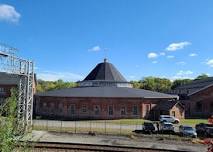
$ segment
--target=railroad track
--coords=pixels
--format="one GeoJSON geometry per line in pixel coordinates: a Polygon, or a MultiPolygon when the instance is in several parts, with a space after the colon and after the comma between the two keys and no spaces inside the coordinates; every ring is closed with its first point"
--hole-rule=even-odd
{"type": "Polygon", "coordinates": [[[33,152],[44,152],[42,151],[49,152],[89,152],[87,151],[94,152],[98,152],[96,151],[103,152],[182,152],[184,151],[178,150],[176,151],[172,150],[168,150],[152,148],[142,148],[138,147],[120,146],[105,145],[89,144],[70,143],[69,143],[49,142],[30,142],[29,145],[32,149],[33,152]]]}

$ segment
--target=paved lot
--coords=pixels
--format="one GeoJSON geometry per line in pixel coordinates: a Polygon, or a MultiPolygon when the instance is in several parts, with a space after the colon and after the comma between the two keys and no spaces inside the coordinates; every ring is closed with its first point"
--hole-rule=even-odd
{"type": "Polygon", "coordinates": [[[76,143],[85,143],[89,144],[110,145],[118,145],[135,147],[156,148],[162,149],[179,150],[183,150],[193,152],[206,152],[207,150],[207,146],[199,144],[193,144],[189,142],[177,141],[163,140],[163,141],[155,139],[156,138],[140,138],[138,137],[133,139],[133,138],[126,137],[122,136],[105,136],[101,135],[93,136],[79,134],[57,133],[44,131],[33,131],[32,136],[29,140],[36,141],[42,141],[55,142],[76,143]]]}

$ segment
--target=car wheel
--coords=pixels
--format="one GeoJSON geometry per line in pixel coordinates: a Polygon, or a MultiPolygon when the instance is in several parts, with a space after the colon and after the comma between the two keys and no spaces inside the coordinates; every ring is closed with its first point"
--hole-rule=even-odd
{"type": "Polygon", "coordinates": [[[175,119],[174,123],[177,124],[180,122],[176,120],[175,119]]]}

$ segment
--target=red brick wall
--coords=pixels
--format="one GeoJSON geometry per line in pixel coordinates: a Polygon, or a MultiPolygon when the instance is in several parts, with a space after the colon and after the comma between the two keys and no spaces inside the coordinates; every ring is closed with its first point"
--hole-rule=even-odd
{"type": "Polygon", "coordinates": [[[155,105],[161,100],[164,100],[162,99],[151,99],[129,98],[76,98],[54,97],[38,97],[38,95],[35,99],[35,114],[38,116],[42,116],[50,118],[73,119],[109,119],[132,118],[150,118],[150,112],[155,105]],[[138,110],[136,111],[138,111],[137,116],[133,114],[133,106],[137,106],[138,110]],[[72,105],[76,106],[75,107],[75,114],[71,114],[70,106],[72,105]],[[113,115],[109,115],[109,106],[113,106],[113,115]],[[99,114],[95,114],[95,106],[101,107],[100,108],[99,114]],[[125,114],[121,115],[121,109],[122,111],[123,107],[125,107],[125,114]],[[86,112],[83,112],[82,106],[86,106],[87,109],[86,112]]]}
{"type": "Polygon", "coordinates": [[[212,114],[213,114],[213,86],[210,87],[195,94],[191,96],[190,97],[189,105],[190,107],[190,115],[191,117],[195,117],[199,118],[208,117],[212,114]]]}

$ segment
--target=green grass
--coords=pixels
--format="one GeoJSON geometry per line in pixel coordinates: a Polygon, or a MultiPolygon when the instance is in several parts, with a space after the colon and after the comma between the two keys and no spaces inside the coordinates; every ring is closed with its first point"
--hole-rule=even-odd
{"type": "MultiPolygon", "coordinates": [[[[128,125],[134,125],[139,124],[137,125],[142,124],[146,121],[150,121],[149,120],[141,119],[120,119],[118,120],[106,120],[108,124],[109,123],[115,124],[128,125]]],[[[206,119],[181,119],[180,121],[180,125],[186,125],[195,126],[196,124],[203,123],[208,123],[208,120],[206,119]]]]}
{"type": "Polygon", "coordinates": [[[145,120],[146,121],[150,121],[149,120],[139,119],[119,119],[117,120],[107,120],[107,122],[114,124],[129,125],[143,124],[145,120]]]}
{"type": "Polygon", "coordinates": [[[194,127],[196,124],[203,123],[208,123],[208,120],[206,119],[181,119],[180,122],[181,125],[189,125],[194,127]]]}
{"type": "MultiPolygon", "coordinates": [[[[116,124],[120,125],[118,124],[125,125],[138,125],[142,124],[146,121],[150,121],[149,120],[141,119],[116,119],[118,120],[91,120],[91,122],[99,122],[104,123],[106,121],[106,123],[116,124]]],[[[181,119],[180,121],[180,125],[186,125],[195,126],[196,124],[203,123],[208,123],[208,120],[206,119],[181,119]]]]}

